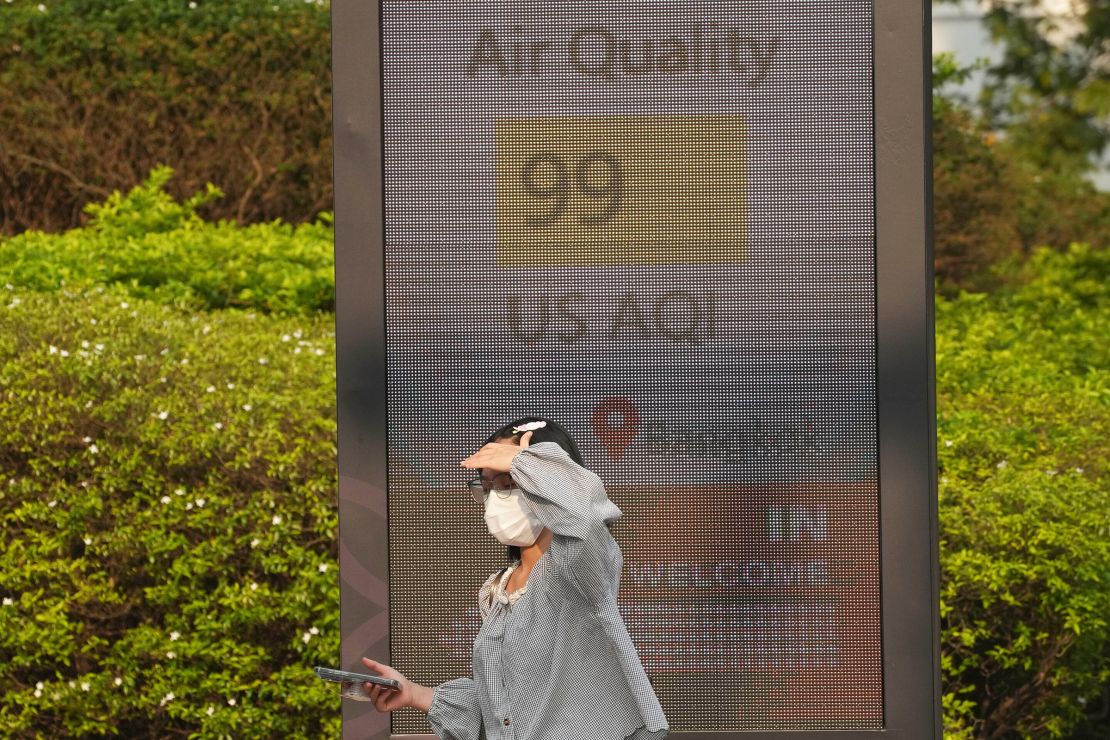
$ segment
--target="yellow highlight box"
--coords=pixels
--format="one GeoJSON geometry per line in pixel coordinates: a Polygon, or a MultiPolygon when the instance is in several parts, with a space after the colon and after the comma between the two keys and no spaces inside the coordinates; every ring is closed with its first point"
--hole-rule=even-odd
{"type": "Polygon", "coordinates": [[[498,118],[495,123],[496,214],[496,265],[511,267],[735,263],[743,260],[745,199],[745,123],[740,115],[650,115],[625,116],[498,118]]]}

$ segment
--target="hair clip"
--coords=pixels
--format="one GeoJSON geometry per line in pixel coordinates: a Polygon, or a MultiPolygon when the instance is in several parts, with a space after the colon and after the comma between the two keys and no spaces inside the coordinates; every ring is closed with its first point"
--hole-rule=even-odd
{"type": "Polygon", "coordinates": [[[540,421],[533,421],[513,428],[514,433],[519,433],[531,431],[545,427],[547,422],[542,420],[540,421]]]}

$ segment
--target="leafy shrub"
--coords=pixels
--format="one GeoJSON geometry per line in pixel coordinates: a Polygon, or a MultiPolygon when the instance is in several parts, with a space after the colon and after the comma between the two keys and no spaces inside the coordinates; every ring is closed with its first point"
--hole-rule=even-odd
{"type": "Polygon", "coordinates": [[[953,292],[955,288],[982,289],[997,287],[997,280],[990,270],[992,265],[1021,254],[1020,217],[1013,205],[1018,196],[1013,168],[966,111],[941,101],[934,106],[933,159],[934,196],[934,270],[942,292],[953,292]]]}
{"type": "Polygon", "coordinates": [[[334,252],[330,213],[324,213],[316,223],[293,226],[277,222],[240,228],[228,220],[215,224],[203,221],[195,210],[221,194],[212,186],[179,204],[163,189],[173,170],[157,167],[146,181],[124,197],[118,191],[101,204],[89,204],[85,210],[93,217],[88,226],[57,235],[31,231],[0,242],[0,281],[35,290],[96,285],[121,285],[130,295],[199,310],[230,307],[253,308],[264,312],[303,313],[334,310],[334,252]]]}
{"type": "Polygon", "coordinates": [[[934,266],[940,293],[953,296],[960,290],[993,290],[1005,283],[1005,274],[996,267],[1025,260],[1040,245],[1065,250],[1072,242],[1086,242],[1097,248],[1110,247],[1110,193],[1102,193],[1075,172],[1050,169],[1026,159],[1019,143],[993,132],[957,98],[944,90],[949,83],[965,80],[971,68],[959,68],[948,53],[934,57],[933,136],[933,186],[934,266]]]}
{"type": "Polygon", "coordinates": [[[943,645],[947,737],[1064,737],[1083,722],[1085,701],[1093,704],[1110,678],[1110,463],[1110,258],[1110,252],[1074,245],[1064,254],[1044,248],[1006,277],[1017,286],[992,295],[968,294],[937,302],[937,365],[943,645]]]}
{"type": "Polygon", "coordinates": [[[35,292],[0,288],[0,522],[6,542],[0,556],[0,735],[7,737],[117,736],[292,737],[339,736],[339,698],[310,672],[314,663],[332,663],[338,654],[334,346],[333,316],[271,317],[238,311],[186,315],[172,307],[136,298],[121,287],[35,292]]]}
{"type": "Polygon", "coordinates": [[[13,234],[32,228],[55,231],[80,225],[82,203],[138,183],[154,165],[166,164],[181,171],[178,195],[201,189],[207,181],[219,183],[231,197],[206,205],[205,216],[247,223],[281,218],[300,223],[331,207],[330,11],[327,5],[299,0],[40,0],[15,0],[0,4],[0,131],[5,132],[0,154],[0,233],[13,234]]]}

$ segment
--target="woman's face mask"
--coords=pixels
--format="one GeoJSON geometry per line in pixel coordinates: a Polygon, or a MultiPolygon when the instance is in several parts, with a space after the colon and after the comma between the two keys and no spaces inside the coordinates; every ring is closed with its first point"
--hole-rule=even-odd
{"type": "Polygon", "coordinates": [[[543,528],[542,524],[533,514],[520,488],[514,486],[509,489],[508,495],[493,490],[486,496],[484,517],[491,535],[503,544],[524,547],[534,544],[543,528]]]}

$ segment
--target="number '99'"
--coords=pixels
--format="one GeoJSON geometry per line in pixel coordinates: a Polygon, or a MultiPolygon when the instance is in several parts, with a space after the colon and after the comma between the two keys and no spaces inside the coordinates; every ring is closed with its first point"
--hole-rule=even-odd
{"type": "Polygon", "coordinates": [[[595,225],[609,222],[620,208],[623,191],[623,176],[619,161],[614,155],[603,152],[595,152],[582,157],[573,162],[573,173],[566,159],[550,152],[542,152],[534,155],[525,162],[521,170],[521,183],[525,193],[545,207],[542,212],[526,217],[526,223],[529,228],[538,229],[552,225],[566,215],[571,188],[587,202],[586,211],[577,216],[578,224],[595,225]]]}

